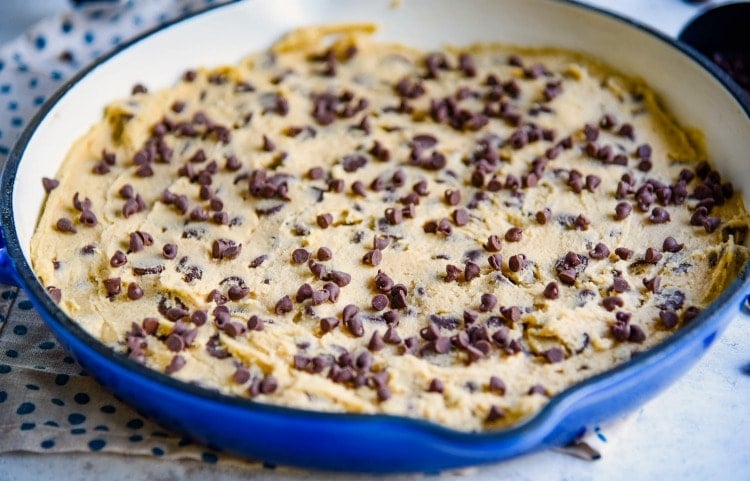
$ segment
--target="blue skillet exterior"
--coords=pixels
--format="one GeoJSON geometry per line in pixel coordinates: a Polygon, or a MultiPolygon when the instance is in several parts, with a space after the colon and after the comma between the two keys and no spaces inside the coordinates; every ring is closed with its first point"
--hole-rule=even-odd
{"type": "MultiPolygon", "coordinates": [[[[498,461],[572,441],[585,427],[634,409],[669,385],[691,367],[739,312],[748,313],[746,296],[750,289],[750,265],[746,265],[740,275],[712,306],[666,341],[612,370],[584,381],[553,397],[541,411],[525,423],[503,431],[486,433],[463,433],[422,421],[384,415],[330,414],[264,405],[249,400],[228,397],[206,389],[180,382],[161,373],[148,369],[105,346],[84,331],[56,306],[39,283],[23,255],[13,221],[13,208],[12,196],[16,172],[28,142],[40,122],[62,96],[95,66],[91,66],[79,74],[51,98],[32,121],[16,145],[2,174],[0,214],[2,235],[8,245],[0,250],[0,282],[15,282],[27,292],[32,302],[59,340],[94,378],[140,412],[167,427],[217,449],[274,464],[335,471],[378,473],[437,472],[448,469],[498,461]]],[[[695,52],[642,25],[619,19],[670,44],[705,67],[739,100],[738,87],[724,74],[695,52]]],[[[750,108],[745,104],[745,112],[750,119],[750,108]]],[[[143,40],[148,34],[122,47],[143,40]]],[[[105,62],[120,50],[99,61],[105,62]]]]}

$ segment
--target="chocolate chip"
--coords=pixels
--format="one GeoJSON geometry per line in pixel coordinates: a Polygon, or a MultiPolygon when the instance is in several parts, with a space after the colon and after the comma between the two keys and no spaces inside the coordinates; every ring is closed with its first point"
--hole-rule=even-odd
{"type": "Polygon", "coordinates": [[[340,287],[343,287],[347,285],[351,282],[351,275],[343,271],[331,270],[328,276],[330,280],[340,287]]]}
{"type": "Polygon", "coordinates": [[[55,303],[59,304],[61,300],[62,294],[62,290],[54,286],[47,286],[46,290],[47,292],[54,301],[55,303]]]}
{"type": "Polygon", "coordinates": [[[574,226],[575,226],[577,230],[587,230],[590,224],[590,220],[583,215],[584,214],[580,214],[575,218],[574,222],[574,226]]]}
{"type": "Polygon", "coordinates": [[[70,219],[64,218],[60,218],[56,224],[56,228],[61,232],[76,233],[77,230],[70,219]]]}
{"type": "Polygon", "coordinates": [[[295,298],[296,302],[300,303],[308,299],[312,298],[313,294],[313,289],[310,284],[304,282],[298,289],[295,298]]]}
{"type": "Polygon", "coordinates": [[[565,357],[564,351],[557,347],[553,347],[543,352],[545,359],[550,363],[557,363],[563,361],[565,357]]]}
{"type": "Polygon", "coordinates": [[[260,266],[269,257],[266,255],[261,255],[253,259],[249,265],[250,268],[256,268],[260,266]]]}
{"type": "Polygon", "coordinates": [[[660,290],[660,283],[661,279],[658,275],[650,279],[646,278],[642,281],[645,287],[650,291],[657,294],[660,290]]]}
{"type": "Polygon", "coordinates": [[[384,213],[385,217],[389,224],[394,225],[400,224],[403,219],[403,214],[401,210],[396,208],[387,208],[384,213]]]}
{"type": "Polygon", "coordinates": [[[629,260],[633,253],[633,251],[631,250],[623,247],[619,247],[615,249],[615,254],[622,260],[629,260]]]}
{"type": "Polygon", "coordinates": [[[721,219],[718,217],[705,217],[700,221],[707,233],[712,233],[719,227],[721,223],[721,219]]]}
{"type": "Polygon", "coordinates": [[[493,270],[498,271],[502,270],[502,255],[498,253],[488,256],[488,262],[490,266],[491,266],[493,270]]]}
{"type": "Polygon", "coordinates": [[[662,254],[657,250],[649,246],[646,250],[644,257],[644,261],[648,263],[655,264],[662,259],[662,254]]]}
{"type": "Polygon", "coordinates": [[[43,187],[46,193],[50,193],[53,190],[59,185],[59,181],[58,180],[45,177],[42,178],[43,187]]]}
{"type": "Polygon", "coordinates": [[[339,324],[339,320],[333,317],[326,317],[321,319],[320,324],[321,330],[325,333],[330,332],[336,328],[339,324]]]}
{"type": "Polygon", "coordinates": [[[278,300],[274,308],[274,312],[279,315],[291,312],[293,308],[293,304],[291,298],[287,295],[278,300]]]}
{"type": "Polygon", "coordinates": [[[371,304],[373,308],[377,311],[381,311],[387,307],[389,302],[387,296],[383,294],[376,294],[372,299],[371,304]]]}
{"type": "Polygon", "coordinates": [[[443,383],[440,379],[436,378],[433,378],[430,382],[430,383],[428,387],[428,392],[441,393],[443,393],[444,389],[444,387],[443,383]]]}
{"type": "Polygon", "coordinates": [[[379,265],[382,260],[382,254],[380,250],[375,249],[369,251],[364,255],[362,259],[363,263],[371,266],[375,266],[379,265]]]}
{"type": "Polygon", "coordinates": [[[446,275],[444,279],[447,282],[451,282],[455,281],[459,279],[461,275],[461,269],[456,266],[451,264],[446,264],[446,275]]]}
{"type": "Polygon", "coordinates": [[[104,284],[108,297],[113,297],[121,292],[121,280],[118,276],[114,278],[110,278],[103,280],[104,284]]]}
{"type": "Polygon", "coordinates": [[[518,272],[524,268],[527,264],[524,253],[511,256],[508,260],[509,269],[513,272],[518,272]]]}
{"type": "Polygon", "coordinates": [[[489,410],[487,415],[485,419],[486,422],[491,423],[501,420],[505,417],[505,413],[501,407],[494,405],[492,405],[489,410]]]}
{"type": "Polygon", "coordinates": [[[591,258],[599,260],[603,259],[608,258],[610,254],[610,250],[606,245],[602,243],[598,243],[594,248],[589,254],[591,258]]]}
{"type": "Polygon", "coordinates": [[[237,301],[243,298],[249,294],[250,288],[237,285],[233,285],[228,289],[227,294],[230,300],[237,301]]]}
{"type": "Polygon", "coordinates": [[[623,299],[617,296],[611,296],[603,298],[602,303],[603,307],[610,312],[614,310],[618,307],[623,307],[624,303],[623,299]]]}
{"type": "Polygon", "coordinates": [[[478,309],[482,312],[487,312],[492,311],[497,304],[497,298],[493,294],[485,293],[481,295],[480,308],[478,309]]]}
{"type": "Polygon", "coordinates": [[[467,210],[463,208],[459,208],[454,210],[452,214],[453,220],[456,225],[460,227],[466,225],[469,221],[469,214],[467,210]]]}
{"type": "Polygon", "coordinates": [[[550,209],[546,208],[545,209],[538,211],[535,215],[536,220],[539,224],[543,225],[547,223],[551,217],[551,213],[550,209]]]}
{"type": "Polygon", "coordinates": [[[659,317],[663,327],[667,329],[672,329],[678,324],[679,320],[677,315],[674,311],[666,310],[661,310],[659,313],[659,317]]]}
{"type": "Polygon", "coordinates": [[[277,390],[278,386],[278,382],[275,377],[271,375],[266,375],[260,383],[259,390],[261,394],[271,394],[277,390]]]}
{"type": "Polygon", "coordinates": [[[673,237],[670,236],[664,239],[662,251],[674,253],[681,251],[685,245],[677,242],[673,237]]]}
{"type": "Polygon", "coordinates": [[[144,293],[141,287],[135,282],[131,282],[128,286],[127,295],[130,300],[137,300],[143,297],[144,293]]]}
{"type": "Polygon", "coordinates": [[[512,227],[506,232],[505,236],[505,240],[509,242],[517,242],[521,240],[522,238],[522,229],[521,229],[517,227],[512,227]]]}
{"type": "Polygon", "coordinates": [[[175,258],[177,254],[178,248],[176,244],[168,243],[163,246],[162,253],[164,258],[167,259],[173,259],[175,258]]]}
{"type": "Polygon", "coordinates": [[[170,351],[174,352],[178,352],[182,351],[185,347],[185,342],[181,336],[175,333],[171,333],[165,341],[165,344],[170,351]]]}
{"type": "Polygon", "coordinates": [[[543,293],[545,298],[552,300],[559,298],[559,287],[557,283],[553,281],[546,285],[543,293]]]}
{"type": "Polygon", "coordinates": [[[488,237],[487,241],[484,245],[485,250],[492,252],[496,252],[500,250],[502,246],[502,243],[498,235],[493,234],[488,237]]]}
{"type": "Polygon", "coordinates": [[[213,241],[212,248],[212,257],[215,259],[233,259],[239,256],[241,251],[242,245],[237,245],[234,241],[227,239],[217,239],[213,241]]]}
{"type": "Polygon", "coordinates": [[[378,290],[383,293],[387,293],[390,292],[394,285],[393,280],[386,274],[382,272],[378,272],[378,273],[375,277],[375,285],[378,290]]]}
{"type": "Polygon", "coordinates": [[[475,278],[479,277],[480,273],[480,266],[475,263],[470,261],[466,263],[464,271],[464,279],[468,282],[475,278]]]}
{"type": "Polygon", "coordinates": [[[185,358],[180,355],[175,355],[170,362],[170,363],[165,369],[165,374],[171,374],[178,371],[183,368],[187,364],[185,358]]]}
{"type": "Polygon", "coordinates": [[[292,253],[292,261],[297,264],[301,264],[307,262],[308,258],[310,257],[310,253],[306,250],[302,248],[296,248],[292,253]]]}
{"type": "Polygon", "coordinates": [[[628,202],[623,201],[617,204],[615,208],[615,220],[621,220],[627,218],[632,211],[632,205],[628,202]]]}
{"type": "Polygon", "coordinates": [[[630,329],[628,339],[631,342],[638,343],[642,343],[646,338],[646,334],[640,326],[633,324],[635,325],[630,325],[630,329]]]}
{"type": "Polygon", "coordinates": [[[661,207],[655,207],[652,211],[649,217],[650,221],[657,224],[665,223],[670,221],[670,217],[669,212],[665,209],[661,207]]]}
{"type": "Polygon", "coordinates": [[[320,214],[316,217],[316,221],[318,225],[322,228],[327,228],[332,225],[333,221],[333,216],[329,213],[322,213],[324,214],[320,214]]]}
{"type": "Polygon", "coordinates": [[[360,318],[356,314],[354,316],[348,319],[344,320],[344,324],[352,335],[356,337],[364,337],[364,327],[360,318]]]}
{"type": "Polygon", "coordinates": [[[461,200],[461,191],[452,189],[447,189],[444,194],[445,201],[449,205],[454,206],[459,204],[461,200]]]}
{"type": "Polygon", "coordinates": [[[117,250],[113,255],[110,260],[110,265],[113,267],[120,267],[126,263],[127,262],[127,258],[125,254],[121,251],[117,250]]]}
{"type": "Polygon", "coordinates": [[[377,329],[373,333],[368,343],[368,349],[372,351],[378,351],[382,350],[385,346],[384,340],[377,329]]]}
{"type": "Polygon", "coordinates": [[[560,281],[567,285],[574,285],[577,278],[577,273],[575,269],[562,269],[558,274],[560,281]]]}
{"type": "Polygon", "coordinates": [[[616,276],[615,278],[614,276],[613,286],[613,290],[616,292],[621,293],[626,292],[629,288],[628,282],[623,278],[618,276],[616,276]]]}

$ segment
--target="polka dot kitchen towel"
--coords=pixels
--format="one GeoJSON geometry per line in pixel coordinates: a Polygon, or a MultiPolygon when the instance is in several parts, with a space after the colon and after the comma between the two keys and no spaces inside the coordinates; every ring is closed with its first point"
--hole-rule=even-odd
{"type": "MultiPolygon", "coordinates": [[[[197,459],[209,463],[239,461],[214,450],[198,445],[167,431],[139,415],[92,380],[55,340],[23,292],[13,287],[0,285],[0,453],[12,451],[48,452],[97,452],[124,453],[178,459],[197,459]]],[[[79,69],[132,37],[166,22],[228,0],[131,0],[95,3],[40,22],[22,36],[0,48],[0,166],[4,164],[12,145],[28,121],[51,94],[79,69]]],[[[605,448],[612,447],[612,438],[628,423],[616,422],[603,428],[591,427],[576,443],[559,451],[586,459],[598,459],[605,448]]]]}

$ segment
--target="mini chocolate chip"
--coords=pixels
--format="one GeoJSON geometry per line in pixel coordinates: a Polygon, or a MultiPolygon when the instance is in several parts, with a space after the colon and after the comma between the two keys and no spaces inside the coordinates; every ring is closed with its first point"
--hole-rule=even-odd
{"type": "Polygon", "coordinates": [[[123,265],[127,262],[127,258],[125,254],[121,251],[117,250],[113,255],[110,260],[110,265],[113,267],[119,267],[123,265]]]}
{"type": "Polygon", "coordinates": [[[459,204],[461,200],[461,191],[452,189],[447,189],[444,194],[445,201],[449,204],[448,205],[454,206],[459,204]]]}
{"type": "Polygon", "coordinates": [[[543,354],[546,360],[550,363],[557,363],[563,361],[565,357],[564,351],[556,346],[545,351],[543,354]]]}
{"type": "Polygon", "coordinates": [[[505,236],[505,240],[509,242],[517,242],[521,240],[522,238],[522,229],[521,229],[517,227],[512,227],[506,232],[505,236]]]}
{"type": "Polygon", "coordinates": [[[587,230],[590,224],[590,220],[582,214],[580,214],[575,218],[574,222],[574,226],[575,226],[577,230],[587,230]]]}
{"type": "Polygon", "coordinates": [[[162,253],[164,258],[167,259],[173,259],[175,258],[177,254],[178,248],[176,244],[168,243],[163,246],[162,253]]]}
{"type": "Polygon", "coordinates": [[[436,378],[433,378],[430,382],[430,383],[428,387],[428,392],[441,393],[443,393],[444,389],[444,387],[443,383],[440,379],[436,378]]]}
{"type": "Polygon", "coordinates": [[[646,250],[644,257],[645,262],[654,264],[658,262],[662,258],[662,254],[657,250],[649,246],[646,250]]]}
{"type": "Polygon", "coordinates": [[[497,303],[497,298],[493,294],[485,293],[481,295],[480,308],[478,309],[482,312],[488,312],[493,310],[497,303]]]}
{"type": "Polygon", "coordinates": [[[261,394],[271,394],[277,390],[278,386],[278,382],[275,377],[271,375],[266,375],[260,383],[259,390],[261,394]]]}
{"type": "Polygon", "coordinates": [[[538,211],[535,215],[536,221],[540,224],[544,225],[548,222],[551,216],[551,212],[549,208],[545,208],[545,209],[538,211]]]}
{"type": "Polygon", "coordinates": [[[505,413],[501,407],[494,405],[492,405],[489,410],[487,415],[485,421],[489,423],[495,422],[505,418],[505,413]]]}
{"type": "Polygon", "coordinates": [[[393,344],[401,344],[401,339],[393,325],[392,325],[387,328],[385,335],[384,333],[383,339],[386,343],[393,344]]]}
{"type": "Polygon", "coordinates": [[[292,261],[297,264],[305,263],[310,256],[309,252],[303,248],[296,248],[292,253],[292,261]]]}
{"type": "Polygon", "coordinates": [[[623,299],[617,296],[611,296],[603,298],[602,303],[603,307],[610,312],[614,310],[618,307],[623,307],[624,303],[623,299]]]}
{"type": "Polygon", "coordinates": [[[116,295],[121,292],[121,280],[118,276],[114,278],[109,278],[104,280],[104,285],[107,292],[107,296],[111,297],[116,295]]]}
{"type": "Polygon", "coordinates": [[[179,355],[175,355],[172,359],[170,363],[165,369],[165,374],[171,374],[180,370],[185,366],[187,362],[183,356],[179,355]]]}
{"type": "Polygon", "coordinates": [[[488,262],[490,266],[491,266],[493,270],[498,271],[502,270],[502,255],[498,253],[488,256],[488,262]]]}
{"type": "Polygon", "coordinates": [[[198,326],[202,326],[207,320],[207,312],[203,310],[198,310],[193,312],[190,316],[190,320],[194,325],[198,326]]]}
{"type": "Polygon", "coordinates": [[[608,258],[610,254],[610,250],[606,245],[602,243],[598,243],[594,248],[589,254],[591,258],[599,260],[603,259],[608,258]]]}
{"type": "Polygon", "coordinates": [[[375,277],[375,285],[378,290],[383,293],[387,293],[390,292],[394,285],[393,280],[386,274],[382,272],[378,272],[378,273],[375,277]]]}
{"type": "Polygon", "coordinates": [[[333,216],[329,213],[322,213],[324,214],[320,214],[316,217],[316,221],[319,226],[324,229],[329,227],[333,222],[333,216]]]}
{"type": "Polygon", "coordinates": [[[330,280],[340,287],[343,287],[347,285],[351,282],[351,275],[343,271],[331,270],[328,276],[330,280]]]}
{"type": "Polygon", "coordinates": [[[641,343],[646,340],[646,334],[640,326],[633,324],[635,325],[630,325],[630,329],[628,339],[630,342],[641,343]]]}
{"type": "Polygon", "coordinates": [[[558,276],[560,281],[567,285],[574,285],[577,278],[577,273],[575,269],[564,269],[559,272],[558,276]]]}
{"type": "Polygon", "coordinates": [[[291,299],[288,295],[283,297],[277,301],[276,306],[275,304],[274,312],[279,315],[284,314],[290,312],[293,308],[293,304],[291,299]]]}
{"type": "Polygon", "coordinates": [[[47,286],[46,289],[47,292],[54,301],[55,303],[59,304],[60,300],[61,302],[62,293],[61,289],[58,288],[54,286],[47,286]]]}
{"type": "Polygon", "coordinates": [[[475,263],[470,261],[466,263],[464,271],[464,279],[468,282],[475,278],[480,277],[480,266],[475,263]]]}
{"type": "Polygon", "coordinates": [[[233,285],[228,289],[227,294],[230,300],[236,301],[243,298],[249,294],[249,288],[237,285],[233,285]]]}
{"type": "Polygon", "coordinates": [[[376,294],[372,299],[371,304],[373,308],[377,311],[381,311],[388,306],[388,297],[383,294],[376,294]]]}
{"type": "Polygon", "coordinates": [[[613,286],[613,290],[616,292],[621,293],[626,292],[629,288],[628,282],[623,278],[618,276],[616,276],[615,278],[614,276],[613,286]]]}
{"type": "Polygon", "coordinates": [[[77,230],[70,219],[65,218],[61,218],[56,222],[56,228],[61,232],[77,233],[77,230]]]}
{"type": "Polygon", "coordinates": [[[659,311],[659,317],[662,324],[666,329],[672,329],[678,324],[679,320],[677,315],[674,311],[664,310],[659,311]]]}
{"type": "Polygon", "coordinates": [[[364,337],[364,327],[361,320],[358,316],[354,315],[353,317],[344,321],[344,325],[346,326],[350,333],[356,337],[364,337]]]}
{"type": "Polygon", "coordinates": [[[657,294],[660,290],[660,285],[661,279],[658,275],[650,279],[646,278],[645,277],[642,281],[645,287],[650,291],[657,294]]]}
{"type": "Polygon", "coordinates": [[[615,249],[615,253],[620,259],[624,260],[628,260],[632,256],[633,252],[632,250],[622,247],[619,247],[615,249]]]}
{"type": "Polygon", "coordinates": [[[446,275],[444,279],[447,282],[451,282],[455,281],[459,279],[461,275],[461,269],[456,266],[451,264],[446,264],[446,275]]]}
{"type": "Polygon", "coordinates": [[[175,333],[171,333],[165,341],[165,344],[170,351],[174,352],[178,352],[182,351],[185,347],[185,342],[181,336],[175,333]]]}
{"type": "Polygon", "coordinates": [[[712,233],[719,227],[721,223],[721,219],[718,217],[705,217],[700,221],[707,233],[712,233]]]}
{"type": "Polygon", "coordinates": [[[128,298],[132,300],[137,300],[143,297],[144,292],[140,286],[136,282],[132,282],[128,285],[127,294],[128,298]]]}
{"type": "Polygon", "coordinates": [[[392,225],[397,225],[401,223],[403,219],[403,214],[401,210],[397,208],[386,208],[384,214],[387,221],[392,225]]]}
{"type": "Polygon", "coordinates": [[[650,221],[657,224],[665,223],[670,221],[670,217],[669,212],[665,209],[661,207],[654,207],[649,217],[650,221]]]}
{"type": "Polygon", "coordinates": [[[674,253],[681,251],[685,245],[677,242],[673,237],[670,236],[664,239],[662,251],[674,253]]]}
{"type": "Polygon", "coordinates": [[[372,351],[378,351],[382,350],[385,346],[384,340],[377,329],[373,333],[368,344],[368,349],[372,351]]]}
{"type": "Polygon", "coordinates": [[[48,193],[55,189],[59,184],[58,180],[45,177],[42,178],[43,187],[46,193],[48,193]]]}
{"type": "Polygon", "coordinates": [[[467,210],[463,208],[459,208],[454,210],[452,214],[453,220],[456,225],[460,227],[466,225],[469,221],[469,214],[467,210]]]}
{"type": "Polygon", "coordinates": [[[617,204],[615,208],[615,220],[621,220],[627,218],[632,211],[632,205],[628,202],[623,201],[617,204]]]}
{"type": "Polygon", "coordinates": [[[325,333],[329,332],[335,329],[339,324],[339,320],[334,317],[325,317],[320,320],[320,326],[321,330],[325,333]]]}
{"type": "Polygon", "coordinates": [[[369,251],[364,255],[362,259],[363,263],[371,266],[375,266],[379,265],[382,260],[382,254],[380,250],[375,249],[369,251]]]}
{"type": "Polygon", "coordinates": [[[312,298],[313,294],[313,289],[310,284],[304,282],[298,289],[295,298],[296,302],[300,303],[308,299],[312,298]]]}
{"type": "Polygon", "coordinates": [[[524,268],[527,264],[524,253],[511,256],[508,260],[509,269],[513,272],[518,272],[524,268]]]}
{"type": "Polygon", "coordinates": [[[559,287],[556,282],[552,281],[547,284],[545,288],[543,293],[545,298],[552,300],[559,298],[559,287]]]}
{"type": "Polygon", "coordinates": [[[493,234],[488,237],[487,241],[484,245],[485,250],[492,252],[496,252],[500,250],[502,246],[502,243],[498,235],[493,234]]]}

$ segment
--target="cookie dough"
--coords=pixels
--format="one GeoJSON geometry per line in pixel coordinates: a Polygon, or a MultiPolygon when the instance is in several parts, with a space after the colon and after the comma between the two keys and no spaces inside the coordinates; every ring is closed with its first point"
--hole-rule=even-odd
{"type": "Polygon", "coordinates": [[[659,343],[696,316],[730,283],[749,256],[745,243],[749,218],[734,187],[708,164],[699,133],[677,125],[644,84],[573,52],[480,45],[429,52],[373,40],[371,24],[308,28],[292,32],[269,50],[230,66],[187,71],[173,87],[153,92],[137,84],[131,95],[106,107],[102,121],[74,144],[56,178],[43,180],[49,195],[32,242],[33,268],[59,306],[96,338],[141,363],[185,381],[260,402],[321,411],[392,414],[424,419],[466,432],[498,429],[526,419],[567,387],[610,368],[659,343]]]}

